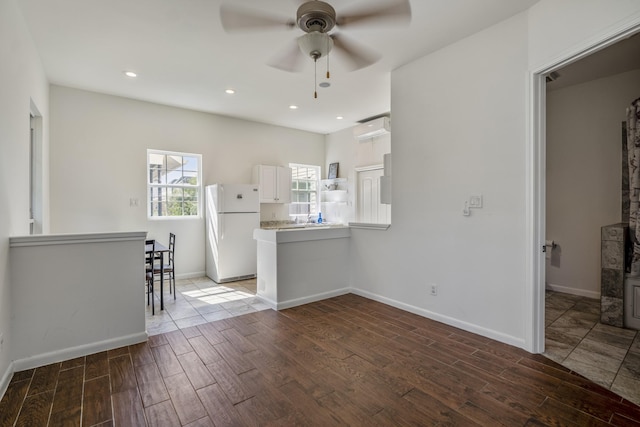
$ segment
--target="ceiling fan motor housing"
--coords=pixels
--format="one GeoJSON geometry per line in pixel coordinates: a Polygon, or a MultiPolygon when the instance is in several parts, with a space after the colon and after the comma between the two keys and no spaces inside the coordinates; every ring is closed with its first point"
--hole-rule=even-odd
{"type": "Polygon", "coordinates": [[[305,3],[300,6],[297,11],[297,23],[300,29],[308,33],[314,31],[325,33],[329,32],[335,25],[336,21],[336,13],[334,9],[330,4],[317,0],[313,0],[305,3]]]}

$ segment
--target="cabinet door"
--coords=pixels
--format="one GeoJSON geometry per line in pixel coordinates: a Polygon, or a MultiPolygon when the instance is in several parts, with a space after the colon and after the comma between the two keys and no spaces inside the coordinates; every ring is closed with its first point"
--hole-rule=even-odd
{"type": "Polygon", "coordinates": [[[277,176],[277,182],[276,203],[291,203],[291,187],[292,183],[291,172],[291,168],[285,167],[278,167],[277,176]]]}
{"type": "Polygon", "coordinates": [[[273,203],[277,202],[278,196],[278,190],[276,185],[277,179],[277,167],[271,166],[262,165],[260,168],[260,203],[273,203]]]}
{"type": "Polygon", "coordinates": [[[254,183],[259,184],[260,190],[260,203],[291,203],[291,168],[285,167],[265,165],[259,165],[254,167],[254,183]]]}

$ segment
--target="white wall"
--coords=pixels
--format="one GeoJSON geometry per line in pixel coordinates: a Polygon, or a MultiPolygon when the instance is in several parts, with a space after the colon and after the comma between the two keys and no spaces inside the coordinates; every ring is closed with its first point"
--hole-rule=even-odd
{"type": "Polygon", "coordinates": [[[384,154],[391,152],[391,134],[387,134],[374,138],[361,141],[357,140],[353,135],[353,127],[352,127],[327,135],[326,142],[326,157],[324,173],[325,175],[330,163],[340,162],[339,177],[344,178],[350,178],[353,173],[355,167],[368,166],[378,164],[382,164],[384,154]]]}
{"type": "MultiPolygon", "coordinates": [[[[10,327],[12,315],[9,255],[9,236],[27,234],[29,230],[29,126],[30,104],[33,100],[43,117],[43,150],[46,157],[48,149],[48,83],[44,74],[39,58],[23,20],[13,0],[0,0],[0,177],[0,329],[4,342],[0,347],[0,396],[11,374],[12,347],[17,338],[10,333],[10,327]]],[[[45,185],[43,197],[45,212],[48,193],[45,185]]],[[[47,173],[46,161],[43,173],[47,173]]]]}
{"type": "MultiPolygon", "coordinates": [[[[253,164],[286,165],[291,162],[323,165],[324,161],[324,136],[317,134],[268,125],[58,86],[51,86],[51,231],[55,233],[149,230],[149,236],[168,243],[168,232],[176,233],[176,272],[178,277],[201,275],[205,272],[203,219],[148,220],[146,216],[146,148],[203,154],[203,183],[251,183],[253,164]],[[130,207],[129,198],[139,198],[139,207],[130,207]]],[[[282,219],[288,218],[288,210],[282,206],[262,205],[263,215],[270,219],[272,213],[282,219]]]]}
{"type": "Polygon", "coordinates": [[[600,297],[600,226],[621,222],[621,122],[626,120],[625,110],[632,101],[640,96],[640,69],[618,75],[548,92],[547,97],[546,226],[546,238],[555,240],[558,244],[547,261],[546,280],[548,287],[557,290],[596,298],[600,297]]]}
{"type": "Polygon", "coordinates": [[[362,141],[357,140],[353,135],[353,126],[326,136],[326,154],[325,165],[323,171],[323,177],[325,177],[330,163],[339,162],[339,178],[348,178],[348,185],[349,215],[347,221],[355,222],[356,182],[355,169],[359,167],[383,164],[383,155],[391,152],[391,134],[388,134],[362,141]]]}
{"type": "Polygon", "coordinates": [[[527,66],[526,15],[520,15],[398,69],[392,73],[393,195],[392,199],[393,221],[389,231],[351,230],[356,286],[364,291],[398,303],[406,308],[515,344],[523,345],[523,295],[521,285],[524,267],[524,199],[525,77],[527,66]],[[466,217],[462,215],[464,203],[471,194],[483,194],[485,206],[466,217]],[[428,291],[432,283],[439,286],[438,296],[432,297],[428,291]]]}
{"type": "Polygon", "coordinates": [[[530,349],[539,345],[534,333],[536,307],[535,274],[531,273],[533,244],[528,226],[535,222],[532,184],[535,180],[530,164],[536,146],[529,136],[532,125],[529,97],[532,71],[564,59],[610,37],[617,31],[640,21],[640,3],[636,1],[574,0],[541,0],[531,10],[400,68],[392,73],[391,106],[393,117],[393,226],[387,231],[352,230],[352,260],[355,285],[361,293],[463,328],[530,349]],[[484,207],[466,218],[461,215],[465,198],[474,193],[484,194],[484,207]],[[439,285],[438,297],[430,297],[427,290],[432,282],[439,285]]]}
{"type": "Polygon", "coordinates": [[[12,304],[16,309],[12,317],[12,326],[15,337],[12,356],[17,371],[31,368],[144,341],[147,339],[143,306],[144,288],[140,278],[144,255],[142,249],[145,232],[129,232],[125,233],[105,233],[21,236],[10,239],[11,251],[12,304]],[[39,260],[35,269],[34,260],[39,260]]]}
{"type": "Polygon", "coordinates": [[[640,18],[640,3],[636,0],[617,0],[613,1],[605,0],[541,0],[528,10],[529,46],[528,44],[530,69],[534,70],[544,65],[567,59],[579,51],[593,46],[604,40],[602,35],[620,28],[634,25],[640,18]]]}

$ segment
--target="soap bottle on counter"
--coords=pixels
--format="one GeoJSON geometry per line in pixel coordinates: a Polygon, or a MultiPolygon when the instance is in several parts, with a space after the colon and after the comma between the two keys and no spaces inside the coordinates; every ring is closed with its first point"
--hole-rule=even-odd
{"type": "Polygon", "coordinates": [[[317,222],[319,224],[321,224],[323,221],[321,212],[319,212],[317,222]]]}

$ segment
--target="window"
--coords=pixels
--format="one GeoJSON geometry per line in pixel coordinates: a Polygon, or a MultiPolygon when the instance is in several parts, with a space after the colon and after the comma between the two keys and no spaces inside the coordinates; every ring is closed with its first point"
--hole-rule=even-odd
{"type": "Polygon", "coordinates": [[[289,164],[292,171],[292,198],[290,206],[290,217],[299,218],[306,220],[310,216],[316,216],[319,211],[319,188],[320,166],[297,164],[289,164]]]}
{"type": "Polygon", "coordinates": [[[169,152],[153,150],[147,150],[147,183],[148,189],[147,202],[149,218],[172,217],[200,217],[201,183],[201,155],[195,154],[169,152]]]}

